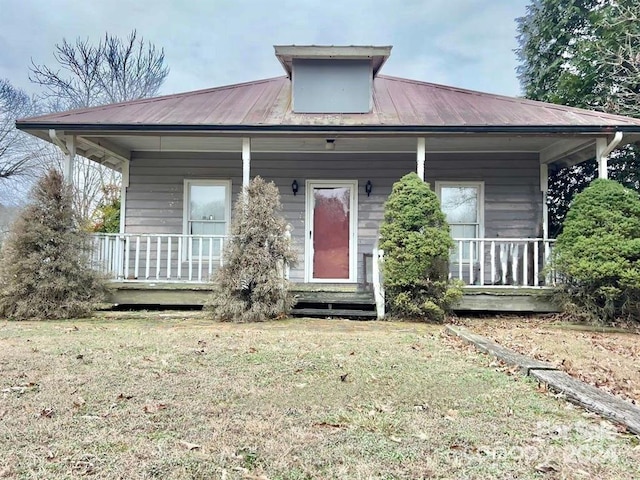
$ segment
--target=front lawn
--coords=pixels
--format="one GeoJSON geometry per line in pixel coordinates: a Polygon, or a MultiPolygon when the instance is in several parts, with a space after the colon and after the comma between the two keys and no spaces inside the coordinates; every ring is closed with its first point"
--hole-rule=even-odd
{"type": "Polygon", "coordinates": [[[619,434],[614,426],[542,392],[527,378],[506,375],[491,366],[492,359],[458,347],[455,340],[442,335],[442,327],[423,324],[305,320],[240,325],[211,323],[199,314],[105,314],[95,320],[59,322],[2,322],[0,331],[0,478],[243,478],[247,479],[376,478],[593,478],[606,479],[633,478],[640,460],[637,438],[619,434]]]}

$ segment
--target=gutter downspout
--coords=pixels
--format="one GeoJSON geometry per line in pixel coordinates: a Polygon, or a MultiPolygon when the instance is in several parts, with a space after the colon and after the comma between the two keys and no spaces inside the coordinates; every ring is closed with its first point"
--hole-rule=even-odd
{"type": "Polygon", "coordinates": [[[621,142],[624,136],[623,132],[617,131],[614,136],[613,140],[608,145],[605,138],[600,138],[596,139],[596,154],[598,165],[598,177],[602,179],[608,179],[608,156],[621,142]]]}

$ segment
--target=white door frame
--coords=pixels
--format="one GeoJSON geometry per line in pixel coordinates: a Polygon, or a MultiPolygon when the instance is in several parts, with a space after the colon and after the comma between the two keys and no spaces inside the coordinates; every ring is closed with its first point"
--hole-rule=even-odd
{"type": "Polygon", "coordinates": [[[306,194],[305,237],[305,282],[330,283],[357,283],[357,231],[358,221],[357,217],[358,207],[358,180],[306,180],[305,190],[306,194]],[[313,237],[314,233],[313,229],[314,197],[313,193],[314,188],[320,188],[325,187],[329,188],[334,187],[351,187],[350,202],[350,214],[349,261],[349,279],[313,279],[313,237]]]}

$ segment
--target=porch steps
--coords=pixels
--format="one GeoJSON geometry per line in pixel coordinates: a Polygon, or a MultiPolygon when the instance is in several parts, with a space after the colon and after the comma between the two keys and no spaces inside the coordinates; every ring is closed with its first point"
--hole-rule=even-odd
{"type": "Polygon", "coordinates": [[[377,317],[373,292],[366,290],[359,290],[355,287],[343,286],[315,287],[296,288],[292,293],[296,296],[297,301],[291,312],[293,316],[315,317],[324,318],[330,317],[353,318],[368,320],[373,320],[377,317]]]}

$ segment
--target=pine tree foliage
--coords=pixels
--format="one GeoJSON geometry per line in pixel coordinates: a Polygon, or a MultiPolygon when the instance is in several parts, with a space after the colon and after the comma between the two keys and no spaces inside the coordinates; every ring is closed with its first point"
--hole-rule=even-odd
{"type": "Polygon", "coordinates": [[[449,256],[454,245],[450,234],[450,230],[435,193],[414,173],[410,173],[394,184],[392,191],[384,207],[384,218],[380,231],[380,247],[384,252],[383,273],[386,297],[391,315],[396,317],[424,319],[434,321],[442,321],[446,313],[461,296],[461,290],[449,281],[449,256]]]}
{"type": "Polygon", "coordinates": [[[224,264],[215,274],[212,281],[212,293],[206,306],[214,318],[221,321],[254,322],[282,317],[288,312],[294,303],[294,299],[289,290],[289,282],[283,278],[285,265],[294,266],[297,256],[286,233],[287,225],[281,214],[282,209],[277,188],[273,182],[266,182],[257,175],[236,201],[231,227],[231,236],[224,253],[224,264]]]}
{"type": "Polygon", "coordinates": [[[563,280],[559,297],[567,311],[578,313],[589,320],[601,323],[610,323],[620,318],[638,319],[640,312],[640,198],[637,193],[611,180],[598,179],[576,196],[567,215],[563,232],[558,236],[554,256],[555,269],[563,280]]]}
{"type": "Polygon", "coordinates": [[[90,268],[91,243],[88,235],[77,228],[76,216],[72,207],[72,191],[57,170],[50,170],[35,186],[32,193],[32,203],[24,208],[13,225],[0,255],[0,316],[16,320],[35,319],[53,319],[76,318],[90,315],[97,303],[103,300],[107,292],[106,284],[100,275],[90,268]]]}

